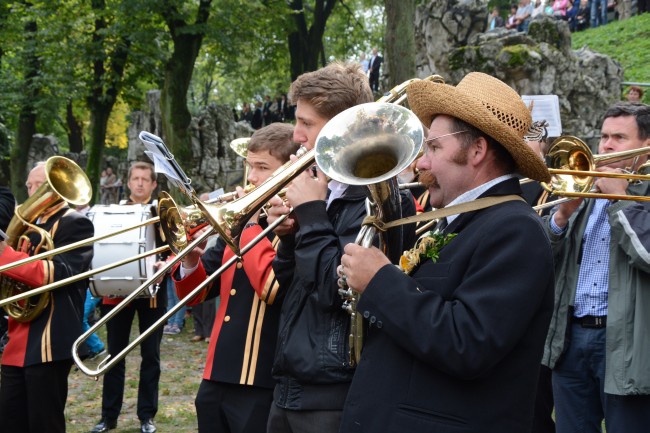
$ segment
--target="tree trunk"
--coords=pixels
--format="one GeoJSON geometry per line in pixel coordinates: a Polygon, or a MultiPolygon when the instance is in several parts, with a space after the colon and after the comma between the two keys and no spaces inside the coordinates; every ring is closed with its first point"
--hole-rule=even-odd
{"type": "MultiPolygon", "coordinates": [[[[173,9],[161,11],[170,30],[173,42],[173,52],[165,68],[165,77],[160,99],[162,120],[162,127],[165,143],[179,164],[185,171],[189,171],[193,163],[192,158],[191,138],[189,132],[191,117],[187,104],[187,94],[194,68],[195,62],[201,47],[205,31],[196,30],[189,32],[187,27],[200,28],[209,20],[211,0],[201,0],[194,24],[190,25],[178,19],[178,15],[173,9]]],[[[180,199],[178,191],[169,191],[172,196],[180,199]]]]}
{"type": "Polygon", "coordinates": [[[386,25],[385,42],[385,55],[387,66],[389,72],[388,81],[388,87],[392,88],[401,83],[416,76],[416,57],[414,27],[415,13],[415,0],[385,0],[386,25]]]}
{"type": "Polygon", "coordinates": [[[11,188],[18,203],[22,203],[27,197],[27,191],[25,185],[28,173],[28,158],[33,136],[36,132],[36,123],[37,117],[35,103],[38,99],[40,92],[39,78],[40,74],[40,61],[36,53],[36,40],[37,24],[34,20],[25,24],[25,39],[24,70],[23,97],[21,101],[16,138],[11,151],[11,188]]]}
{"type": "Polygon", "coordinates": [[[74,115],[73,109],[73,105],[71,100],[69,100],[66,107],[66,126],[69,144],[70,146],[70,152],[77,153],[82,152],[83,148],[83,128],[82,124],[74,115]]]}
{"type": "Polygon", "coordinates": [[[91,118],[89,130],[90,134],[86,172],[90,180],[93,191],[93,203],[99,202],[101,196],[101,192],[99,188],[99,180],[103,162],[103,151],[105,143],[108,119],[109,119],[113,104],[106,104],[96,103],[90,108],[91,114],[91,118]]]}
{"type": "Polygon", "coordinates": [[[108,119],[118,96],[121,86],[130,48],[130,40],[126,37],[108,44],[105,32],[107,26],[105,17],[106,4],[104,0],[92,0],[91,4],[93,9],[96,13],[95,26],[93,33],[93,43],[99,55],[93,63],[93,79],[91,93],[87,98],[87,105],[91,115],[90,138],[86,171],[93,188],[93,203],[97,202],[101,194],[97,187],[99,184],[102,162],[103,151],[105,143],[108,119]]]}
{"type": "Polygon", "coordinates": [[[291,79],[294,80],[303,73],[313,71],[324,65],[323,48],[322,41],[327,21],[331,14],[334,7],[339,0],[316,0],[313,9],[313,22],[308,29],[304,11],[303,0],[291,0],[289,4],[295,24],[295,30],[288,35],[288,40],[291,63],[291,79]]]}

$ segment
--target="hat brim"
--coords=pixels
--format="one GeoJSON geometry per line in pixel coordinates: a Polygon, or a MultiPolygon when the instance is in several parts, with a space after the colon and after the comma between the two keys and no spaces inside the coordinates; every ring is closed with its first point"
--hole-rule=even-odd
{"type": "Polygon", "coordinates": [[[439,114],[444,114],[460,119],[484,132],[503,145],[513,158],[515,162],[517,171],[522,175],[536,180],[546,182],[550,182],[550,174],[542,159],[537,155],[533,151],[516,131],[498,120],[490,110],[479,100],[453,86],[424,80],[418,80],[409,85],[407,89],[408,102],[411,109],[425,126],[430,126],[434,117],[439,114]]]}

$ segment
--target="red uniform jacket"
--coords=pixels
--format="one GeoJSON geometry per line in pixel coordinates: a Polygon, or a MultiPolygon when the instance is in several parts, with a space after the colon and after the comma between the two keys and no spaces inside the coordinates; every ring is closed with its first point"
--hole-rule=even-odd
{"type": "MultiPolygon", "coordinates": [[[[88,280],[84,279],[50,291],[52,296],[48,305],[40,315],[30,322],[21,323],[9,317],[9,340],[2,357],[2,364],[21,367],[72,358],[71,351],[73,342],[81,335],[84,301],[88,280]]],[[[19,281],[31,287],[38,287],[76,275],[88,270],[93,256],[93,246],[91,244],[55,256],[50,260],[40,260],[7,271],[2,274],[19,281]]],[[[89,219],[64,205],[41,219],[37,226],[49,232],[53,240],[54,247],[61,247],[93,236],[94,230],[92,223],[89,219]]],[[[34,255],[33,246],[29,254],[6,247],[0,258],[0,266],[34,255]]],[[[36,233],[29,235],[32,246],[38,244],[40,236],[36,233]]]]}
{"type": "MultiPolygon", "coordinates": [[[[193,300],[187,305],[194,305],[220,295],[220,302],[213,327],[203,379],[235,384],[251,385],[272,389],[275,384],[271,371],[276,344],[283,292],[281,292],[271,265],[276,253],[275,246],[277,239],[272,237],[261,241],[232,266],[224,272],[193,300]]],[[[216,246],[208,249],[202,257],[198,268],[192,273],[181,280],[177,265],[172,275],[176,284],[176,288],[179,299],[184,297],[224,263],[233,257],[233,252],[219,239],[216,246]]],[[[241,245],[245,245],[263,230],[258,224],[245,229],[241,236],[241,245]]]]}

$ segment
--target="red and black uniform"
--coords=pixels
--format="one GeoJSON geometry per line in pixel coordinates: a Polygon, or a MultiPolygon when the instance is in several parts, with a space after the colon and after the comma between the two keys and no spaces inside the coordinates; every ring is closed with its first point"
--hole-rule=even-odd
{"type": "MultiPolygon", "coordinates": [[[[205,290],[187,305],[195,305],[220,295],[220,302],[213,327],[204,374],[196,399],[199,432],[266,432],[266,422],[272,401],[275,382],[271,375],[271,369],[274,357],[283,292],[281,292],[271,264],[276,254],[275,247],[277,240],[272,234],[257,244],[234,265],[230,267],[205,290]]],[[[202,257],[197,269],[181,280],[178,264],[172,275],[174,279],[179,299],[184,297],[234,255],[220,238],[214,247],[208,249],[202,257]]],[[[245,245],[262,232],[262,227],[256,224],[245,228],[242,233],[240,243],[245,245]]]]}
{"type": "MultiPolygon", "coordinates": [[[[137,312],[140,333],[149,328],[166,313],[167,299],[164,280],[154,298],[149,297],[137,298],[107,323],[107,341],[109,354],[116,355],[122,351],[129,343],[131,329],[134,317],[137,312]]],[[[158,328],[147,338],[141,343],[141,357],[137,406],[137,415],[140,421],[146,421],[155,417],[158,407],[158,392],[160,373],[160,345],[162,338],[162,328],[158,328]]],[[[125,377],[125,359],[119,362],[104,375],[102,395],[102,417],[111,420],[117,420],[121,410],[123,400],[125,377]]],[[[119,297],[104,297],[101,309],[104,315],[124,299],[119,297]]],[[[156,223],[156,248],[164,245],[159,229],[156,223]]],[[[162,256],[157,258],[164,261],[167,257],[162,256]]],[[[129,201],[124,204],[131,205],[136,203],[129,201]]],[[[153,200],[149,199],[146,204],[152,204],[153,200]]],[[[156,206],[151,206],[154,214],[156,206]]]]}
{"type": "MultiPolygon", "coordinates": [[[[72,344],[82,334],[83,307],[88,280],[84,279],[50,291],[51,297],[47,306],[41,314],[31,321],[23,323],[9,318],[9,340],[2,356],[2,376],[0,384],[0,432],[65,432],[64,408],[67,395],[67,377],[72,365],[72,344]]],[[[40,260],[3,272],[2,275],[16,280],[30,287],[39,287],[88,271],[93,255],[92,244],[52,256],[51,260],[40,260]]],[[[55,249],[91,237],[95,234],[92,222],[84,216],[61,204],[40,217],[35,225],[50,233],[55,249]]],[[[34,255],[34,246],[40,243],[40,234],[31,231],[29,237],[31,245],[26,252],[17,251],[7,246],[0,258],[0,266],[34,255]]]]}

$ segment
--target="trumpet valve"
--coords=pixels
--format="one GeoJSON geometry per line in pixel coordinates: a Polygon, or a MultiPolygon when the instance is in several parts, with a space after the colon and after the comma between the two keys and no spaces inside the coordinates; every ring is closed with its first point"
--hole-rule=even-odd
{"type": "Polygon", "coordinates": [[[346,300],[342,305],[342,309],[347,312],[347,313],[353,315],[351,314],[355,313],[355,309],[351,300],[346,300]]]}

